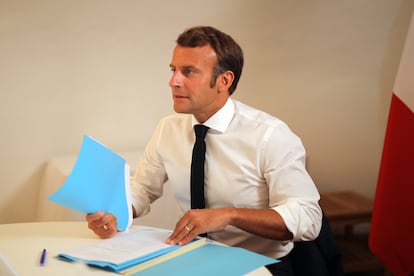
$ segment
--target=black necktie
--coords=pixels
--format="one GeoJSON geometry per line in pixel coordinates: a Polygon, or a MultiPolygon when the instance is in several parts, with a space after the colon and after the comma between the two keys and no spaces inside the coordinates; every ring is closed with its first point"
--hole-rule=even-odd
{"type": "Polygon", "coordinates": [[[204,139],[208,131],[208,127],[200,124],[194,126],[195,136],[196,134],[196,140],[193,148],[191,168],[191,209],[201,209],[205,208],[204,189],[204,165],[205,159],[206,145],[204,139]]]}

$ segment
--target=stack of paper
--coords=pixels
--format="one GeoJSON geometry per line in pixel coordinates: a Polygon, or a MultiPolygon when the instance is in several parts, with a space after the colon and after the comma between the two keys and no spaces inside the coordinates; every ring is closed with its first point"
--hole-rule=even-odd
{"type": "Polygon", "coordinates": [[[195,240],[187,245],[181,247],[177,245],[167,245],[165,241],[171,233],[170,231],[152,228],[148,229],[131,230],[127,232],[119,233],[113,238],[101,241],[94,244],[57,255],[60,259],[81,262],[125,275],[242,275],[262,266],[277,262],[277,260],[236,247],[228,247],[207,242],[205,238],[201,239],[195,240]]]}
{"type": "Polygon", "coordinates": [[[88,214],[103,210],[101,211],[114,214],[117,218],[119,230],[125,230],[132,224],[132,207],[130,197],[130,169],[123,158],[96,140],[88,136],[84,136],[83,143],[75,165],[71,173],[64,184],[59,190],[49,197],[50,200],[68,208],[88,214]]]}

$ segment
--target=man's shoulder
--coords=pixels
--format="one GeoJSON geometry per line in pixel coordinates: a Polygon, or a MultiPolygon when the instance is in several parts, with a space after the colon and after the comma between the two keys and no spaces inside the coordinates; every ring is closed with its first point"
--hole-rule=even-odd
{"type": "MultiPolygon", "coordinates": [[[[254,129],[256,134],[257,132],[259,136],[262,133],[268,133],[270,135],[284,139],[286,139],[282,137],[289,137],[293,139],[299,138],[290,128],[287,123],[280,119],[266,112],[242,103],[240,102],[236,102],[235,105],[236,114],[235,118],[238,118],[232,122],[236,124],[238,129],[244,128],[249,129],[254,129]]],[[[273,141],[280,142],[280,139],[273,139],[273,141]]]]}
{"type": "Polygon", "coordinates": [[[285,124],[282,120],[267,112],[238,101],[234,101],[235,105],[235,109],[238,116],[243,117],[244,120],[251,121],[257,124],[258,123],[268,124],[272,125],[285,124]]]}

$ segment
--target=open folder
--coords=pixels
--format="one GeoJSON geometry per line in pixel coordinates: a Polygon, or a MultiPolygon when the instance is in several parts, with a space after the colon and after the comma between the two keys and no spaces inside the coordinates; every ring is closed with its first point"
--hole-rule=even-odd
{"type": "Polygon", "coordinates": [[[62,260],[81,262],[100,268],[126,275],[207,275],[243,275],[262,266],[278,262],[274,259],[237,247],[230,247],[216,244],[203,238],[196,239],[184,246],[172,245],[167,245],[165,241],[172,231],[154,228],[147,229],[135,229],[118,233],[115,237],[59,254],[58,258],[62,260]]]}
{"type": "Polygon", "coordinates": [[[132,208],[130,196],[130,170],[129,166],[124,159],[101,143],[90,137],[85,135],[83,141],[81,149],[74,167],[71,173],[65,182],[58,191],[51,195],[48,199],[63,206],[87,214],[94,213],[98,211],[102,211],[114,214],[117,218],[119,230],[126,230],[132,224],[132,208]]]}

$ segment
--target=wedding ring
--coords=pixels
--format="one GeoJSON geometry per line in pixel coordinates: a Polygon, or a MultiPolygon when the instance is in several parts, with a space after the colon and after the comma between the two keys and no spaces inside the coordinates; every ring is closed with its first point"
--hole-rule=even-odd
{"type": "Polygon", "coordinates": [[[108,227],[105,223],[103,226],[104,230],[108,230],[108,227]]]}
{"type": "Polygon", "coordinates": [[[188,232],[192,231],[191,230],[187,225],[184,227],[187,231],[188,232]]]}

